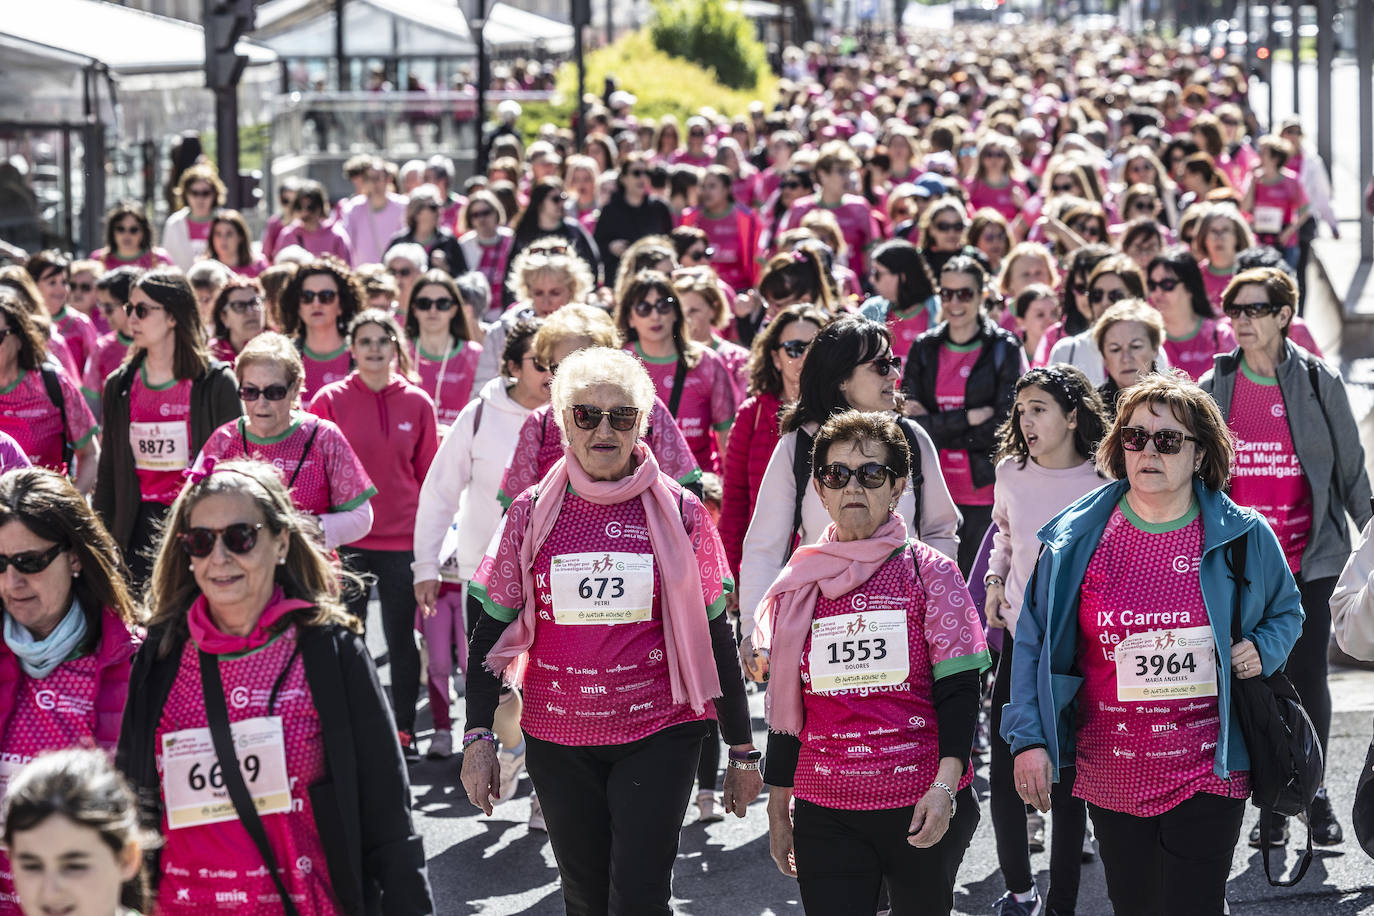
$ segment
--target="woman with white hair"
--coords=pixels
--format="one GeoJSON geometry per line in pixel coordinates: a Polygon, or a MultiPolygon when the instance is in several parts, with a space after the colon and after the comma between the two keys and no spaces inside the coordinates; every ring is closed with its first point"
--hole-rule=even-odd
{"type": "Polygon", "coordinates": [[[499,290],[506,275],[514,236],[513,230],[506,225],[507,213],[496,195],[485,189],[473,191],[462,211],[459,224],[459,242],[470,269],[481,272],[493,290],[499,290]]]}
{"type": "Polygon", "coordinates": [[[386,247],[388,251],[395,245],[405,243],[417,243],[425,249],[431,269],[442,269],[454,277],[468,271],[467,262],[457,239],[441,219],[444,200],[438,188],[429,183],[418,187],[410,193],[405,213],[405,230],[392,236],[386,247]]]}
{"type": "Polygon", "coordinates": [[[708,732],[706,703],[711,700],[731,752],[724,790],[724,808],[741,817],[762,786],[733,639],[724,611],[726,594],[734,587],[717,533],[701,503],[660,471],[652,452],[641,442],[654,400],[654,385],[638,360],[624,352],[598,346],[575,353],[562,362],[552,388],[553,412],[565,443],[564,454],[539,484],[517,497],[473,582],[485,609],[472,638],[462,781],[470,801],[489,815],[499,795],[500,769],[492,726],[501,677],[523,689],[527,767],[538,793],[558,866],[568,914],[619,912],[669,913],[672,869],[702,739],[708,732]]]}

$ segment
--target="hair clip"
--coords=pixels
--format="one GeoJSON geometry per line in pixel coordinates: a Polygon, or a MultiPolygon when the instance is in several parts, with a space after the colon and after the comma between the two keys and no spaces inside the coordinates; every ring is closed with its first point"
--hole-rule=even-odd
{"type": "Polygon", "coordinates": [[[217,457],[202,453],[194,466],[183,471],[183,475],[193,484],[198,484],[212,473],[217,463],[217,457]]]}

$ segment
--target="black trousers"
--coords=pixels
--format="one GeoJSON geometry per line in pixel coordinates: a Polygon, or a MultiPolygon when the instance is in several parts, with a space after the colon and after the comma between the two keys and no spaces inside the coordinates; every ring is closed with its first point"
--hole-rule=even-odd
{"type": "Polygon", "coordinates": [[[1225,911],[1225,889],[1244,814],[1245,800],[1200,793],[1157,817],[1137,817],[1089,805],[1104,869],[1109,896],[1116,916],[1221,916],[1225,911]]]}
{"type": "Polygon", "coordinates": [[[682,820],[688,804],[701,744],[708,731],[704,721],[672,726],[637,741],[621,745],[569,747],[526,736],[526,766],[542,808],[559,871],[566,912],[571,916],[666,916],[670,914],[671,880],[682,820]]]}
{"type": "Polygon", "coordinates": [[[876,912],[881,887],[887,886],[892,916],[947,916],[953,908],[953,890],[957,873],[981,817],[971,786],[957,793],[957,812],[941,842],[927,849],[918,849],[907,842],[914,806],[872,811],[848,811],[819,806],[801,799],[795,800],[793,838],[796,865],[804,911],[811,916],[876,912]]]}
{"type": "MultiPolygon", "coordinates": [[[[989,772],[989,805],[993,823],[999,865],[1007,889],[1018,894],[1029,891],[1034,884],[1026,831],[1027,810],[1015,787],[1014,762],[1009,746],[1000,734],[1002,708],[1009,700],[1014,641],[1008,631],[1003,638],[1003,647],[993,688],[991,720],[992,733],[989,772]]],[[[1064,916],[1074,914],[1080,884],[1082,843],[1087,819],[1086,802],[1072,795],[1077,769],[1072,765],[1061,768],[1058,782],[1051,786],[1052,822],[1050,849],[1050,882],[1047,897],[1048,908],[1064,916]]]]}
{"type": "Polygon", "coordinates": [[[697,779],[699,792],[714,791],[718,780],[721,751],[721,746],[718,722],[711,718],[707,723],[709,732],[702,741],[698,762],[697,779]]]}
{"type": "Polygon", "coordinates": [[[1328,650],[1331,631],[1331,620],[1329,602],[1338,577],[1329,577],[1308,581],[1300,573],[1297,577],[1305,617],[1301,633],[1290,653],[1285,671],[1292,681],[1317,732],[1324,755],[1327,751],[1332,713],[1332,704],[1328,680],[1328,650]]]}
{"type": "Polygon", "coordinates": [[[957,532],[959,539],[958,555],[957,560],[960,572],[966,579],[977,558],[977,552],[992,520],[992,505],[957,505],[962,520],[957,532]]]}
{"type": "Polygon", "coordinates": [[[140,595],[150,579],[156,555],[161,546],[162,528],[165,519],[171,507],[157,502],[141,502],[136,516],[128,548],[125,552],[125,560],[130,573],[130,585],[136,595],[140,595]]]}
{"type": "MultiPolygon", "coordinates": [[[[399,731],[413,734],[420,687],[420,658],[414,631],[416,605],[412,583],[411,565],[414,553],[407,551],[388,551],[341,547],[339,553],[347,568],[356,573],[375,577],[390,668],[390,688],[394,714],[399,731]]],[[[347,594],[348,610],[366,624],[369,588],[347,594]]]]}

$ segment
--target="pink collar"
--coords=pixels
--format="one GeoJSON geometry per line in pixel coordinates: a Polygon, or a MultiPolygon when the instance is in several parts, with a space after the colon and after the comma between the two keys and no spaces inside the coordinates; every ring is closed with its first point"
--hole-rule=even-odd
{"type": "Polygon", "coordinates": [[[211,617],[205,595],[198,595],[190,607],[187,618],[190,634],[199,649],[214,655],[236,654],[260,648],[269,641],[272,627],[289,613],[299,609],[313,607],[313,603],[303,600],[286,598],[279,585],[274,590],[258,620],[249,634],[242,636],[227,634],[220,630],[211,617]]]}

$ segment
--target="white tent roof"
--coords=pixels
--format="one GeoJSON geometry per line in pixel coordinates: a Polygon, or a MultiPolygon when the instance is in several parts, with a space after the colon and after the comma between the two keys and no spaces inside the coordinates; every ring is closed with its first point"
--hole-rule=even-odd
{"type": "MultiPolygon", "coordinates": [[[[199,25],[131,9],[99,0],[43,0],[39,2],[7,3],[4,17],[0,17],[0,47],[25,51],[32,55],[72,64],[100,62],[119,75],[197,71],[204,68],[204,32],[199,25]]],[[[249,41],[239,41],[237,50],[249,58],[249,66],[274,63],[278,56],[269,49],[249,41]]]]}
{"type": "Polygon", "coordinates": [[[560,54],[571,50],[574,42],[572,26],[498,1],[489,9],[484,37],[489,47],[494,48],[531,46],[537,44],[549,53],[560,54]]]}

